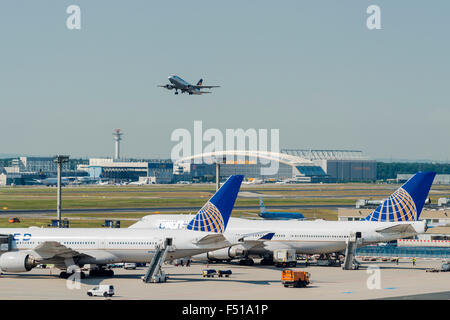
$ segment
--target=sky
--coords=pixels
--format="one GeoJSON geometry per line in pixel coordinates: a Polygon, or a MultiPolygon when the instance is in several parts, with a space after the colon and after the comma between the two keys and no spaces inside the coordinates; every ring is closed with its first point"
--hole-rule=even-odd
{"type": "Polygon", "coordinates": [[[170,138],[173,131],[182,127],[192,132],[195,120],[203,121],[203,129],[279,129],[280,148],[333,149],[355,149],[374,159],[389,159],[450,161],[450,107],[449,103],[450,45],[448,41],[450,2],[443,0],[429,2],[409,0],[277,1],[221,1],[201,0],[183,1],[27,0],[1,0],[0,5],[0,120],[0,154],[18,154],[39,155],[68,154],[72,157],[91,157],[112,156],[114,152],[112,130],[119,128],[123,130],[122,155],[131,158],[168,158],[175,143],[170,138]],[[192,83],[204,78],[203,85],[221,85],[212,94],[199,96],[179,95],[156,86],[167,83],[167,77],[173,73],[192,83]],[[70,30],[66,27],[67,7],[74,4],[81,8],[81,30],[70,30]],[[369,30],[366,25],[368,6],[374,4],[381,8],[381,30],[369,30]]]}

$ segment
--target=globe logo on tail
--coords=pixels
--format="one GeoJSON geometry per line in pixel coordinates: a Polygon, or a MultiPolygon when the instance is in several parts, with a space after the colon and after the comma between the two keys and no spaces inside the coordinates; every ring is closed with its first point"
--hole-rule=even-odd
{"type": "Polygon", "coordinates": [[[219,233],[223,233],[225,229],[224,224],[222,216],[220,212],[215,205],[214,206],[209,200],[200,210],[197,214],[195,218],[188,224],[187,229],[195,231],[214,232],[219,233]]]}
{"type": "Polygon", "coordinates": [[[372,221],[383,221],[392,222],[409,221],[413,221],[417,220],[417,211],[416,206],[412,198],[408,192],[402,188],[400,188],[396,191],[386,200],[377,208],[367,216],[365,220],[372,221]]]}

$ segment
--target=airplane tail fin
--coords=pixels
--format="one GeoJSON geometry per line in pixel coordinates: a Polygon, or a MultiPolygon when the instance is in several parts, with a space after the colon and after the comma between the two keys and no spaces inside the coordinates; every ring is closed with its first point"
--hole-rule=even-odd
{"type": "Polygon", "coordinates": [[[202,86],[203,80],[204,79],[200,79],[197,83],[196,85],[198,86],[202,86]]]}
{"type": "Polygon", "coordinates": [[[231,175],[228,179],[206,204],[199,210],[194,218],[187,224],[187,229],[195,231],[203,231],[208,232],[223,233],[225,230],[233,208],[244,176],[242,175],[231,175]]]}
{"type": "Polygon", "coordinates": [[[265,206],[261,197],[259,198],[260,208],[260,213],[265,213],[267,211],[265,206]]]}
{"type": "Polygon", "coordinates": [[[436,174],[435,172],[418,172],[403,185],[398,189],[377,208],[373,211],[365,218],[362,220],[371,221],[389,222],[410,221],[417,221],[419,217],[424,205],[436,174]]]}

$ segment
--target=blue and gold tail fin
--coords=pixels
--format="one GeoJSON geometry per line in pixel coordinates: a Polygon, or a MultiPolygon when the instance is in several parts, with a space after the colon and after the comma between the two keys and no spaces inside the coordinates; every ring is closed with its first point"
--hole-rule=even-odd
{"type": "Polygon", "coordinates": [[[218,233],[223,233],[225,230],[237,197],[244,175],[232,175],[203,207],[198,212],[194,218],[187,224],[187,229],[195,231],[213,232],[218,233]]]}
{"type": "Polygon", "coordinates": [[[196,85],[198,86],[202,86],[203,80],[204,79],[200,79],[197,83],[196,85]]]}
{"type": "Polygon", "coordinates": [[[377,208],[373,211],[365,218],[362,220],[370,221],[389,222],[412,221],[417,221],[423,208],[435,176],[436,172],[418,172],[403,185],[398,189],[377,208]]]}

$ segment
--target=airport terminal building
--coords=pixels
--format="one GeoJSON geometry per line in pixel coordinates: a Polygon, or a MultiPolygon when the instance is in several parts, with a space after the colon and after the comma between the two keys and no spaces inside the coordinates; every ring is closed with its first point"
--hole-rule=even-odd
{"type": "Polygon", "coordinates": [[[376,181],[377,173],[376,161],[368,159],[360,150],[318,150],[296,149],[282,149],[281,152],[284,153],[305,158],[310,160],[316,165],[321,167],[324,172],[332,179],[336,182],[372,182],[376,181]]]}
{"type": "Polygon", "coordinates": [[[91,178],[105,179],[119,181],[127,180],[130,181],[137,181],[142,177],[150,177],[154,183],[171,183],[173,179],[173,163],[169,160],[159,160],[137,161],[115,160],[111,158],[90,158],[88,166],[84,166],[84,170],[88,171],[91,178]]]}
{"type": "Polygon", "coordinates": [[[186,179],[199,177],[201,174],[215,176],[215,160],[220,158],[220,176],[222,181],[234,174],[242,174],[247,179],[251,178],[262,180],[267,182],[281,180],[287,180],[291,182],[318,183],[357,182],[376,182],[376,161],[369,159],[363,155],[362,151],[348,150],[316,150],[294,149],[284,149],[279,153],[252,151],[226,151],[197,155],[183,159],[175,163],[175,174],[183,174],[186,179]],[[278,166],[276,172],[268,174],[263,171],[272,165],[266,161],[276,161],[278,166]],[[200,159],[212,159],[213,164],[198,163],[200,159]],[[234,160],[230,160],[230,156],[235,156],[234,160]]]}
{"type": "MultiPolygon", "coordinates": [[[[256,179],[266,182],[284,181],[294,183],[328,183],[351,182],[374,182],[376,178],[376,161],[366,158],[361,151],[347,150],[321,150],[285,149],[278,153],[241,150],[221,151],[208,154],[201,154],[182,159],[174,163],[169,159],[134,160],[110,158],[90,158],[87,164],[79,164],[76,169],[69,167],[69,163],[63,165],[63,176],[73,176],[88,175],[95,180],[109,180],[113,182],[150,181],[154,183],[175,183],[179,181],[202,182],[214,181],[216,174],[216,162],[219,158],[220,180],[224,181],[231,175],[244,175],[247,180],[256,179]]],[[[1,170],[0,185],[13,184],[31,184],[33,180],[56,176],[56,164],[53,157],[22,157],[13,160],[12,166],[1,170]]]]}
{"type": "MultiPolygon", "coordinates": [[[[56,177],[57,173],[57,165],[54,161],[54,157],[23,156],[12,160],[9,167],[0,168],[0,185],[25,185],[36,184],[38,180],[47,178],[56,177]]],[[[67,176],[75,177],[87,175],[85,173],[72,167],[70,163],[62,163],[62,176],[69,177],[67,176]]]]}

